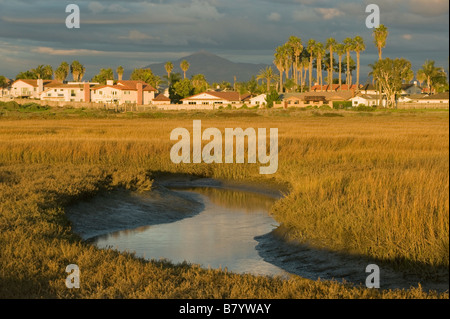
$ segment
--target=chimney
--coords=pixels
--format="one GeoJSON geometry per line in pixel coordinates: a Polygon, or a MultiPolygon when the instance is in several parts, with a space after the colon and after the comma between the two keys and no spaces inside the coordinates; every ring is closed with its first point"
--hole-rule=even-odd
{"type": "Polygon", "coordinates": [[[114,84],[114,80],[107,80],[107,85],[109,86],[113,86],[114,84]]]}
{"type": "Polygon", "coordinates": [[[84,102],[91,102],[90,89],[90,85],[89,83],[85,83],[83,84],[84,98],[84,102]]]}
{"type": "Polygon", "coordinates": [[[43,83],[43,79],[38,79],[37,82],[38,89],[38,93],[39,93],[43,92],[44,88],[43,83]]]}
{"type": "Polygon", "coordinates": [[[143,85],[140,81],[138,84],[137,82],[137,105],[143,105],[143,85]]]}

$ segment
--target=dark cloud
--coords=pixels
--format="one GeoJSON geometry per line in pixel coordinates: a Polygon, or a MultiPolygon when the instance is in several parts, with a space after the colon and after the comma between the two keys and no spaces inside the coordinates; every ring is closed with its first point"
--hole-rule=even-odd
{"type": "Polygon", "coordinates": [[[274,49],[283,43],[292,35],[300,36],[305,44],[311,38],[324,42],[331,36],[342,42],[346,37],[360,35],[365,39],[367,48],[362,57],[363,69],[377,57],[372,38],[372,30],[365,28],[365,6],[373,2],[380,6],[382,23],[388,26],[390,33],[384,55],[394,57],[400,56],[410,59],[416,68],[428,58],[436,60],[438,64],[448,66],[448,0],[344,0],[340,1],[322,0],[156,0],[150,1],[128,0],[76,0],[81,10],[81,30],[67,29],[64,24],[66,2],[58,0],[38,1],[25,0],[13,1],[0,0],[0,73],[12,77],[22,70],[43,63],[58,64],[63,60],[71,60],[79,57],[96,72],[99,68],[121,64],[130,68],[179,57],[203,49],[230,58],[235,61],[262,63],[272,63],[274,49]]]}

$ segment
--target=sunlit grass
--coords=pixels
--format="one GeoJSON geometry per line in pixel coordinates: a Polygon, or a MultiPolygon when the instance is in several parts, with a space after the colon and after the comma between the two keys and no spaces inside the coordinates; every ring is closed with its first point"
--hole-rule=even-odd
{"type": "Polygon", "coordinates": [[[317,246],[368,256],[417,272],[449,266],[449,208],[448,203],[449,181],[449,135],[448,112],[373,112],[373,116],[362,116],[357,112],[335,111],[339,116],[317,116],[319,111],[279,111],[151,112],[140,114],[117,114],[108,112],[47,110],[38,114],[4,115],[0,123],[0,297],[46,297],[205,298],[421,298],[434,296],[419,290],[380,292],[348,287],[337,283],[319,282],[298,278],[287,281],[204,270],[189,266],[175,267],[166,263],[148,263],[125,254],[100,250],[83,243],[72,231],[64,213],[64,207],[75,200],[115,187],[149,189],[153,172],[187,173],[218,178],[288,184],[290,189],[286,197],[276,203],[273,209],[274,218],[289,230],[287,237],[317,246]],[[192,129],[192,119],[202,119],[202,128],[217,127],[223,132],[226,127],[279,127],[279,171],[273,176],[259,176],[259,164],[249,165],[190,164],[176,165],[170,161],[170,131],[178,127],[192,129]],[[65,288],[65,266],[75,262],[83,271],[83,288],[73,292],[65,288]]]}

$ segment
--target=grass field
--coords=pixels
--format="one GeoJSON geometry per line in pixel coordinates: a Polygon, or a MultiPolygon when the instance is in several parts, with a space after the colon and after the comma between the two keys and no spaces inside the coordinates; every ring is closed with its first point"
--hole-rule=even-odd
{"type": "Polygon", "coordinates": [[[290,280],[233,274],[216,270],[205,270],[187,264],[176,266],[164,262],[149,262],[110,250],[100,250],[83,242],[73,233],[63,209],[72,202],[112,188],[150,189],[152,177],[161,172],[185,173],[218,178],[275,183],[288,186],[289,192],[285,198],[277,202],[273,209],[274,218],[287,230],[287,240],[293,240],[328,249],[367,256],[409,271],[431,277],[449,266],[449,111],[393,111],[359,112],[316,110],[264,110],[192,112],[152,112],[137,114],[68,109],[64,110],[49,109],[27,110],[4,106],[0,111],[0,282],[0,297],[55,298],[381,298],[448,298],[448,294],[425,293],[421,289],[378,291],[331,282],[313,281],[297,277],[290,280]],[[170,160],[170,131],[181,126],[191,130],[193,119],[201,119],[203,128],[216,127],[223,132],[226,127],[277,127],[279,131],[279,171],[273,176],[259,176],[259,164],[173,164],[170,160]],[[65,287],[65,267],[74,262],[82,271],[82,289],[70,290],[65,287]]]}

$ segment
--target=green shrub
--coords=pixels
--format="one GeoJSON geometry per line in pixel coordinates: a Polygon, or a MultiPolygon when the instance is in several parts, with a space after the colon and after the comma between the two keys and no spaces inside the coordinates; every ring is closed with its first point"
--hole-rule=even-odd
{"type": "Polygon", "coordinates": [[[332,104],[334,109],[342,109],[351,108],[353,106],[352,101],[333,101],[333,103],[332,104]]]}

